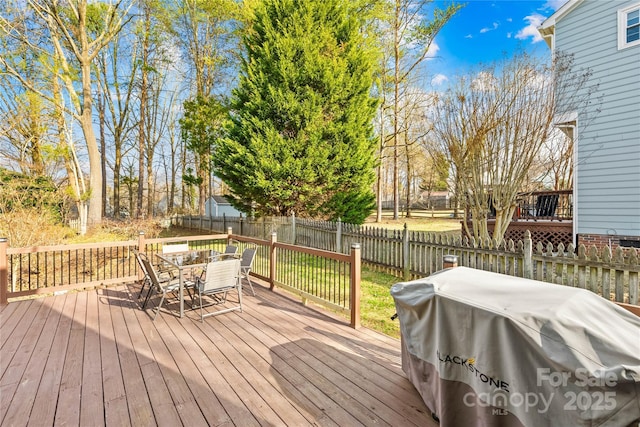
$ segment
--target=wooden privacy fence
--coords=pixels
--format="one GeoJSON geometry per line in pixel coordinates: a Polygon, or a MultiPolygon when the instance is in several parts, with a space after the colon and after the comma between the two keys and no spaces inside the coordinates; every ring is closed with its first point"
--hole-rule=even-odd
{"type": "MultiPolygon", "coordinates": [[[[347,253],[352,245],[359,244],[362,262],[372,267],[395,275],[405,280],[427,276],[443,268],[444,255],[456,255],[459,265],[563,285],[588,289],[612,301],[634,305],[639,304],[639,288],[640,264],[637,250],[632,248],[617,248],[613,252],[608,246],[599,251],[596,247],[553,245],[533,245],[530,232],[525,232],[524,239],[516,242],[509,240],[497,246],[494,241],[479,242],[473,239],[462,238],[459,234],[409,231],[406,225],[402,231],[333,222],[288,217],[284,218],[267,218],[254,221],[244,218],[236,218],[234,232],[249,234],[267,229],[280,235],[281,229],[290,244],[301,245],[334,252],[347,253]]],[[[196,228],[200,217],[176,217],[173,224],[196,228]]],[[[210,222],[202,221],[207,224],[215,224],[217,220],[210,222]]]]}
{"type": "Polygon", "coordinates": [[[136,240],[83,244],[10,248],[6,238],[0,238],[0,304],[6,304],[9,299],[41,294],[57,293],[132,282],[142,277],[133,253],[133,249],[145,252],[152,258],[162,251],[162,245],[170,243],[188,243],[189,249],[209,249],[222,252],[227,244],[232,243],[238,246],[239,252],[249,247],[256,247],[256,253],[251,274],[269,282],[271,290],[276,286],[284,288],[300,296],[304,302],[311,301],[345,314],[349,317],[351,327],[360,327],[359,301],[360,295],[360,247],[354,244],[348,255],[278,242],[276,233],[271,233],[269,240],[234,234],[229,229],[227,233],[169,238],[146,239],[142,232],[136,240]]]}

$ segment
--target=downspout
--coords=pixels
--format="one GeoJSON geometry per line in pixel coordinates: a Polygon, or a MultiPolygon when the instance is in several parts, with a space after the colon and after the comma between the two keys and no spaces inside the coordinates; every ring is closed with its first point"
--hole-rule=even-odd
{"type": "Polygon", "coordinates": [[[573,173],[572,198],[573,202],[572,223],[572,240],[575,247],[577,247],[577,240],[578,218],[577,214],[578,208],[577,186],[579,174],[579,164],[577,156],[578,140],[577,118],[573,123],[569,123],[555,124],[563,133],[568,134],[567,130],[570,130],[570,134],[573,144],[573,151],[572,155],[573,163],[573,173]]]}

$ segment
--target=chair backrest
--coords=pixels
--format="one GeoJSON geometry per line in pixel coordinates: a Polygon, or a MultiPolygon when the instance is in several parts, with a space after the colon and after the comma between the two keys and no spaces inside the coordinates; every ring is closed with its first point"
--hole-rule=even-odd
{"type": "Polygon", "coordinates": [[[148,258],[145,254],[139,254],[141,260],[144,266],[147,275],[152,284],[152,285],[156,286],[161,289],[162,286],[155,270],[148,258]]]}
{"type": "Polygon", "coordinates": [[[553,216],[557,207],[559,195],[555,194],[556,195],[541,195],[537,197],[536,206],[537,216],[553,216]]]}
{"type": "Polygon", "coordinates": [[[137,263],[143,274],[147,277],[149,276],[145,265],[143,262],[142,257],[146,257],[147,256],[141,253],[137,250],[133,250],[133,252],[136,258],[137,263]]]}
{"type": "Polygon", "coordinates": [[[248,248],[243,251],[241,261],[241,265],[242,269],[246,271],[246,270],[251,269],[253,261],[255,257],[256,252],[256,248],[248,248]]]}
{"type": "Polygon", "coordinates": [[[189,248],[188,243],[182,243],[178,244],[166,244],[162,246],[162,253],[164,254],[168,254],[180,252],[188,252],[189,248]]]}
{"type": "Polygon", "coordinates": [[[219,289],[234,287],[237,286],[240,268],[240,259],[228,259],[226,260],[209,262],[206,268],[205,279],[202,286],[201,291],[205,292],[212,291],[219,289]]]}
{"type": "Polygon", "coordinates": [[[229,245],[226,246],[224,254],[236,254],[238,249],[237,246],[229,244],[229,245]]]}

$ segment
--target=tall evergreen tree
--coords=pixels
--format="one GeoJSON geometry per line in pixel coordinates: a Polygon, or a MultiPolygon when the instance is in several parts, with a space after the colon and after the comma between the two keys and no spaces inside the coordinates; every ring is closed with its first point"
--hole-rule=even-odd
{"type": "Polygon", "coordinates": [[[288,215],[294,212],[300,216],[321,216],[331,219],[341,218],[345,221],[360,223],[373,211],[375,198],[371,188],[375,177],[375,144],[372,125],[377,101],[371,97],[375,55],[369,40],[363,36],[362,25],[351,3],[337,0],[263,0],[256,5],[253,17],[243,37],[246,55],[243,60],[238,88],[234,91],[227,137],[214,142],[213,161],[215,174],[226,182],[233,193],[230,197],[235,206],[247,212],[251,210],[259,215],[288,215]]]}

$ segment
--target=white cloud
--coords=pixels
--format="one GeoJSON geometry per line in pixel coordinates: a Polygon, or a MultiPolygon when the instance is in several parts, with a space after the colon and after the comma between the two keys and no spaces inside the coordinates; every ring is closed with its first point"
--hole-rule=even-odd
{"type": "Polygon", "coordinates": [[[486,72],[482,71],[477,74],[471,83],[472,89],[480,91],[486,91],[493,90],[496,84],[496,79],[490,72],[486,72]]]}
{"type": "Polygon", "coordinates": [[[507,38],[512,38],[512,33],[510,32],[507,33],[507,38]]]}
{"type": "Polygon", "coordinates": [[[439,52],[440,48],[436,42],[434,40],[429,47],[427,54],[427,58],[432,58],[436,57],[438,52],[439,52]]]}
{"type": "Polygon", "coordinates": [[[511,22],[514,20],[511,18],[507,18],[507,22],[511,22]]]}
{"type": "Polygon", "coordinates": [[[543,8],[549,8],[555,11],[565,4],[568,0],[547,0],[547,1],[543,6],[543,8]]]}
{"type": "Polygon", "coordinates": [[[485,33],[490,31],[495,30],[498,28],[498,23],[496,22],[495,21],[492,25],[492,27],[486,27],[481,29],[480,32],[481,33],[485,33]]]}
{"type": "Polygon", "coordinates": [[[525,21],[528,21],[528,25],[523,28],[516,33],[515,38],[525,40],[531,37],[534,44],[543,40],[540,34],[537,29],[546,18],[539,14],[534,14],[524,18],[525,21]]]}
{"type": "Polygon", "coordinates": [[[448,77],[442,74],[437,74],[432,78],[431,82],[432,86],[439,86],[449,80],[448,77]]]}
{"type": "Polygon", "coordinates": [[[471,39],[474,37],[470,34],[469,34],[464,37],[470,39],[471,39]]]}

